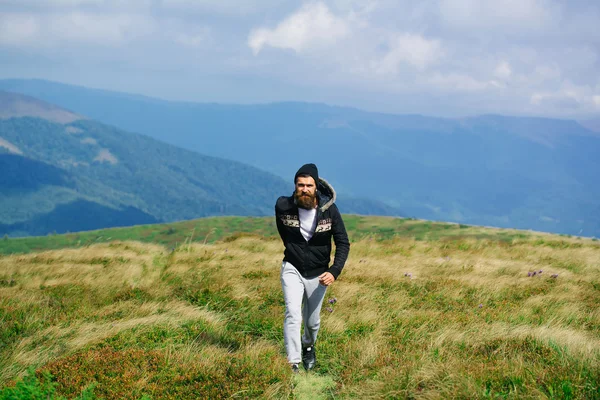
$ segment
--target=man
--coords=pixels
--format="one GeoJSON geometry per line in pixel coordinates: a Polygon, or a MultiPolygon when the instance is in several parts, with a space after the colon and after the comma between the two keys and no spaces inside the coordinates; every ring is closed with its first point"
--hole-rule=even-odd
{"type": "Polygon", "coordinates": [[[282,196],[277,200],[275,208],[276,224],[285,248],[281,272],[281,281],[285,303],[284,340],[288,361],[291,365],[293,372],[298,372],[298,366],[301,360],[306,370],[314,368],[316,361],[315,344],[320,324],[320,312],[327,287],[337,279],[341,272],[348,256],[350,246],[347,234],[340,212],[335,204],[336,194],[330,184],[318,176],[318,168],[313,164],[305,164],[299,169],[294,178],[295,192],[291,197],[282,196]],[[334,263],[329,267],[332,236],[336,246],[334,263]],[[303,320],[304,332],[300,339],[300,332],[303,320]]]}

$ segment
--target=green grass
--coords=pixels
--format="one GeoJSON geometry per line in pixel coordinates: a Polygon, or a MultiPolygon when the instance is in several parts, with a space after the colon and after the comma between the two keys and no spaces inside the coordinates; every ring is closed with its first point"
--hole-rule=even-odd
{"type": "MultiPolygon", "coordinates": [[[[213,217],[181,222],[106,229],[40,237],[10,238],[6,237],[0,240],[0,254],[15,254],[66,248],[79,248],[105,242],[133,240],[149,243],[156,243],[171,248],[187,243],[211,243],[231,237],[234,239],[245,234],[279,240],[273,217],[213,217]]],[[[529,232],[501,229],[486,229],[457,224],[388,217],[370,217],[351,215],[345,215],[344,220],[351,239],[356,241],[369,236],[378,240],[388,240],[398,237],[409,237],[418,240],[432,241],[443,240],[451,241],[472,238],[499,241],[509,243],[516,239],[523,239],[533,236],[529,232]]],[[[559,246],[565,241],[549,240],[540,238],[537,245],[552,246],[559,246]]]]}
{"type": "MultiPolygon", "coordinates": [[[[178,240],[176,248],[155,242],[110,239],[109,242],[37,253],[0,256],[0,387],[5,398],[16,390],[73,398],[475,398],[476,399],[600,399],[600,244],[596,241],[424,221],[347,216],[352,244],[349,260],[340,279],[329,288],[326,300],[337,299],[336,303],[324,305],[317,349],[317,370],[292,376],[285,359],[282,329],[284,305],[278,276],[283,247],[274,232],[266,233],[272,221],[265,218],[214,219],[191,221],[188,224],[204,224],[212,239],[201,235],[200,225],[184,227],[189,239],[178,240]],[[258,231],[229,231],[254,226],[258,231]],[[544,270],[531,278],[527,272],[544,270]]],[[[180,224],[135,228],[138,232],[166,232],[171,236],[180,224]]]]}
{"type": "MultiPolygon", "coordinates": [[[[43,400],[47,399],[58,400],[66,400],[66,397],[57,395],[56,390],[57,383],[53,381],[53,376],[47,371],[41,374],[41,377],[36,376],[35,371],[31,368],[25,377],[18,380],[14,386],[5,388],[0,390],[0,400],[43,400]]],[[[78,400],[92,400],[97,398],[94,394],[94,385],[90,385],[83,389],[79,395],[70,398],[78,400]]]]}

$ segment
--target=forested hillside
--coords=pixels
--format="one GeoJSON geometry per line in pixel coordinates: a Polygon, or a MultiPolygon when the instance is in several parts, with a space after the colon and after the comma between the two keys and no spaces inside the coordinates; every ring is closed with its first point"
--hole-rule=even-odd
{"type": "Polygon", "coordinates": [[[396,115],[373,113],[347,108],[310,103],[283,103],[252,105],[236,105],[169,102],[145,97],[59,84],[45,81],[0,80],[0,87],[32,94],[101,121],[203,153],[244,162],[285,178],[293,174],[308,158],[317,164],[339,192],[384,203],[391,213],[414,217],[472,224],[528,229],[600,237],[600,211],[597,200],[600,195],[600,136],[573,121],[559,119],[486,115],[467,118],[439,118],[416,115],[396,115]]]}

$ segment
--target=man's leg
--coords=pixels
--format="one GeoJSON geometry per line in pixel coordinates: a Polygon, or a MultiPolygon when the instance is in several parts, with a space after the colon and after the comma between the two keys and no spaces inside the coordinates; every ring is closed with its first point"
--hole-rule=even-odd
{"type": "Polygon", "coordinates": [[[326,286],[320,284],[318,277],[308,279],[304,279],[304,303],[303,307],[304,333],[302,337],[302,345],[304,348],[311,347],[315,344],[320,325],[320,312],[327,288],[326,286]]]}
{"type": "Polygon", "coordinates": [[[301,276],[293,265],[283,261],[281,272],[281,281],[285,304],[284,335],[284,342],[289,364],[297,364],[301,362],[301,350],[300,331],[302,323],[302,301],[304,293],[304,284],[301,276]]]}

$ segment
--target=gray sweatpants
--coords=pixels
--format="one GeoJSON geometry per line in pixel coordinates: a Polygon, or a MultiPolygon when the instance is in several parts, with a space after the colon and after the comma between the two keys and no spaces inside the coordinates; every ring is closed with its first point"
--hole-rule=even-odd
{"type": "Polygon", "coordinates": [[[289,363],[294,364],[301,362],[301,348],[313,346],[316,341],[318,332],[320,325],[320,312],[327,287],[319,283],[319,277],[308,278],[304,278],[296,269],[292,264],[284,261],[281,268],[281,281],[285,303],[284,336],[284,342],[289,363]],[[300,330],[304,320],[304,333],[300,339],[300,330]]]}

